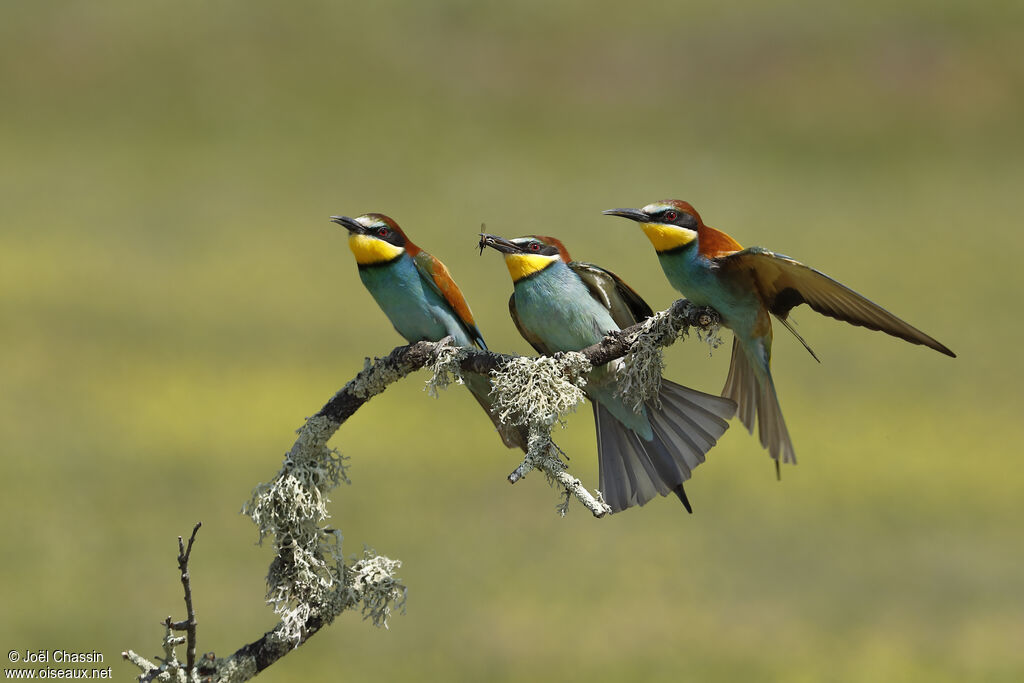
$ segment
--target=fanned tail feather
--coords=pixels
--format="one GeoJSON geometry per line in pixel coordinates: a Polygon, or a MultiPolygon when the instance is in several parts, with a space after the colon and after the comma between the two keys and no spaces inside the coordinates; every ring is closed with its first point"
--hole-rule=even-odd
{"type": "Polygon", "coordinates": [[[656,409],[650,402],[646,407],[654,438],[646,440],[616,419],[608,409],[598,402],[593,403],[597,433],[600,474],[600,490],[614,513],[636,505],[643,505],[657,495],[676,494],[690,513],[692,509],[683,489],[683,482],[690,478],[693,469],[705,460],[705,455],[728,427],[728,420],[735,413],[735,404],[730,400],[696,391],[664,380],[659,395],[661,407],[656,409]]]}
{"type": "Polygon", "coordinates": [[[756,416],[760,442],[776,462],[796,463],[795,452],[782,413],[772,378],[769,372],[758,373],[752,365],[749,358],[738,341],[734,338],[730,368],[722,395],[735,401],[738,407],[738,417],[751,433],[753,434],[756,416]]]}
{"type": "Polygon", "coordinates": [[[658,494],[666,494],[669,490],[663,486],[659,489],[660,479],[642,440],[631,430],[623,425],[602,404],[594,403],[593,407],[597,434],[599,465],[599,486],[605,500],[615,513],[635,505],[642,505],[658,494]]]}

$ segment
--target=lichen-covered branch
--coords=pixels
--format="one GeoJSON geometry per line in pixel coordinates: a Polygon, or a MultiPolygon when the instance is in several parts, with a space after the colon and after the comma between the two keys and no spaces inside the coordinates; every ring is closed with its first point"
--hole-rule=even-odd
{"type": "MultiPolygon", "coordinates": [[[[718,314],[712,308],[695,306],[687,300],[681,299],[674,302],[670,308],[637,325],[609,334],[601,341],[578,352],[595,368],[627,355],[645,332],[659,346],[668,346],[692,328],[714,340],[720,323],[718,314]],[[650,332],[650,321],[657,321],[658,325],[650,332]]],[[[367,359],[363,370],[323,406],[317,415],[328,418],[339,426],[372,397],[382,392],[390,384],[432,363],[440,343],[422,341],[414,344],[396,347],[385,357],[371,361],[367,359]]],[[[500,370],[517,356],[475,349],[463,349],[457,364],[462,371],[486,375],[500,370]]]]}
{"type": "MultiPolygon", "coordinates": [[[[317,415],[339,426],[368,400],[384,390],[386,386],[416,370],[429,366],[446,376],[428,381],[428,388],[434,392],[448,383],[447,374],[457,366],[461,371],[493,376],[498,407],[501,420],[531,428],[531,424],[545,428],[545,436],[528,451],[522,462],[508,478],[513,484],[534,468],[539,468],[569,496],[574,497],[598,518],[611,511],[598,494],[592,496],[576,477],[569,476],[550,438],[550,427],[585,398],[582,392],[586,370],[565,364],[564,358],[578,359],[589,367],[596,367],[626,356],[620,387],[626,398],[639,408],[646,399],[656,398],[663,368],[661,349],[684,337],[692,328],[714,348],[720,343],[717,333],[720,319],[716,311],[679,299],[669,308],[633,326],[610,334],[596,344],[571,354],[556,354],[557,362],[551,357],[529,358],[475,349],[451,347],[446,340],[435,343],[425,341],[395,348],[389,355],[371,363],[369,359],[361,372],[324,405],[317,415]],[[526,407],[528,415],[516,417],[516,404],[526,407]],[[528,398],[513,398],[519,389],[527,390],[528,398]],[[545,386],[554,390],[545,394],[541,389],[545,386]],[[561,370],[551,364],[563,363],[561,370]]],[[[564,502],[558,509],[563,514],[567,508],[564,502]]]]}
{"type": "Polygon", "coordinates": [[[341,552],[341,530],[327,526],[329,491],[347,480],[345,457],[326,444],[340,426],[365,403],[410,373],[428,366],[434,371],[428,388],[434,392],[470,372],[491,377],[496,411],[502,422],[524,428],[529,436],[524,460],[508,477],[512,483],[538,468],[566,495],[558,508],[563,515],[574,497],[598,518],[611,511],[598,492],[590,493],[579,480],[568,474],[560,449],[551,441],[551,428],[585,398],[584,390],[590,369],[626,356],[620,381],[624,395],[639,403],[656,394],[662,371],[661,348],[673,343],[692,328],[715,345],[718,313],[679,299],[670,308],[637,325],[608,335],[601,342],[577,352],[530,358],[451,346],[449,339],[397,347],[383,358],[367,359],[364,368],[303,425],[274,480],[257,486],[243,510],[258,525],[260,541],[271,538],[275,556],[268,573],[267,600],[281,620],[272,630],[223,659],[209,652],[195,662],[195,619],[188,582],[187,563],[196,529],[186,549],[179,544],[179,561],[189,617],[183,622],[165,621],[164,658],[159,666],[129,650],[123,655],[143,672],[138,679],[190,683],[194,681],[234,683],[248,680],[312,637],[342,612],[358,608],[366,619],[384,627],[392,610],[403,608],[407,589],[395,575],[402,564],[366,549],[361,558],[346,562],[341,552]],[[187,664],[178,661],[173,648],[188,642],[187,664]],[[174,627],[186,630],[188,637],[173,636],[174,627]]]}
{"type": "Polygon", "coordinates": [[[687,336],[691,329],[695,329],[698,337],[707,343],[711,349],[717,348],[722,342],[718,335],[719,317],[712,309],[695,307],[685,299],[676,301],[670,309],[656,313],[649,318],[622,332],[623,342],[629,348],[618,382],[617,393],[638,413],[646,402],[652,402],[656,405],[660,405],[659,392],[664,368],[663,349],[678,340],[687,336]]]}
{"type": "Polygon", "coordinates": [[[579,480],[566,473],[567,466],[560,457],[561,452],[551,438],[552,426],[586,399],[584,391],[589,374],[593,367],[583,354],[575,352],[534,358],[519,357],[509,360],[500,370],[492,373],[493,393],[496,397],[494,409],[501,422],[525,428],[528,435],[526,452],[522,463],[509,475],[508,480],[513,484],[535,468],[542,470],[551,482],[560,486],[565,493],[565,500],[557,507],[561,515],[566,514],[570,498],[575,497],[596,517],[601,517],[611,511],[598,494],[592,496],[579,480]]]}

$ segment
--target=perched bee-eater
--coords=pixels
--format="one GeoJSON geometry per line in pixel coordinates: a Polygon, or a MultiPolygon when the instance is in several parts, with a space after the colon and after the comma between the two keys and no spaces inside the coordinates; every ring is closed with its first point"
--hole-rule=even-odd
{"type": "Polygon", "coordinates": [[[628,218],[639,223],[655,249],[664,272],[672,286],[697,305],[707,305],[719,312],[723,324],[735,332],[731,362],[723,394],[737,402],[740,420],[753,433],[756,414],[760,441],[776,462],[795,462],[795,453],[780,407],[770,369],[772,337],[771,314],[793,333],[816,360],[817,356],[787,320],[790,310],[804,302],[819,313],[929,347],[954,358],[955,354],[943,344],[824,274],[790,258],[759,247],[743,248],[733,238],[704,224],[691,204],[676,199],[651,203],[641,209],[611,209],[602,213],[628,218]]]}
{"type": "MultiPolygon", "coordinates": [[[[438,341],[450,335],[458,346],[487,348],[463,294],[442,262],[411,242],[393,218],[377,213],[368,213],[355,218],[333,215],[330,220],[348,229],[348,242],[357,263],[361,280],[400,335],[410,343],[421,341],[438,341]]],[[[501,425],[492,409],[489,378],[468,372],[464,379],[468,388],[493,421],[506,446],[526,448],[526,435],[519,430],[501,425]]]]}
{"type": "MultiPolygon", "coordinates": [[[[616,394],[617,374],[623,363],[621,359],[592,370],[585,390],[593,405],[597,432],[600,490],[614,512],[645,503],[658,494],[676,493],[688,511],[693,512],[682,485],[729,426],[727,422],[735,413],[735,402],[663,380],[659,395],[660,405],[648,401],[637,413],[616,394]]],[[[632,325],[652,314],[651,309],[636,292],[611,272],[591,264],[571,261],[563,244],[553,238],[533,236],[509,240],[484,233],[479,244],[501,251],[515,287],[509,302],[510,313],[522,336],[541,354],[579,350],[600,341],[607,333],[632,325]]]]}

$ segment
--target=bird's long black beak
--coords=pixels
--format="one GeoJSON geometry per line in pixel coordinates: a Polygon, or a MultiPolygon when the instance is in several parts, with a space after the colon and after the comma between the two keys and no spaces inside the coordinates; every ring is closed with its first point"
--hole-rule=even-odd
{"type": "Polygon", "coordinates": [[[652,219],[647,214],[640,210],[629,208],[619,208],[617,209],[610,209],[602,212],[603,215],[607,215],[623,217],[630,219],[637,222],[648,222],[652,219]]]}
{"type": "Polygon", "coordinates": [[[354,219],[347,216],[331,216],[330,218],[332,222],[344,227],[352,234],[365,234],[365,227],[354,219]]]}
{"type": "Polygon", "coordinates": [[[522,250],[518,245],[502,237],[484,233],[480,233],[479,249],[482,254],[485,247],[491,247],[503,253],[520,253],[522,250]]]}

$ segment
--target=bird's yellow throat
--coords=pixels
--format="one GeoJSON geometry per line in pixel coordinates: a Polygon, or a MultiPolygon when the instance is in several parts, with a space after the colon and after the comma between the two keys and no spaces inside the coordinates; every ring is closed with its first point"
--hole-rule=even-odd
{"type": "Polygon", "coordinates": [[[697,238],[697,232],[675,225],[652,223],[640,223],[642,228],[657,252],[669,251],[684,246],[697,238]]]}
{"type": "Polygon", "coordinates": [[[371,236],[359,234],[350,234],[348,240],[349,245],[359,265],[371,265],[391,261],[402,253],[404,249],[371,236]]]}
{"type": "Polygon", "coordinates": [[[553,256],[537,254],[519,253],[508,253],[504,255],[506,265],[512,278],[513,282],[520,280],[542,270],[558,260],[558,256],[553,256]]]}

